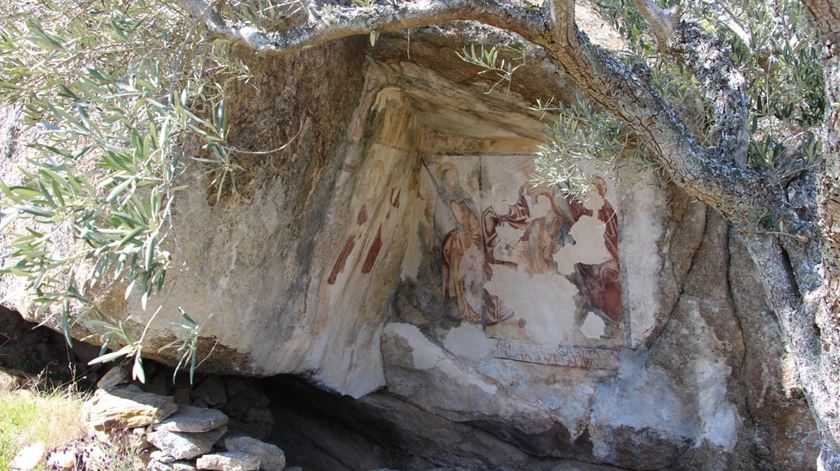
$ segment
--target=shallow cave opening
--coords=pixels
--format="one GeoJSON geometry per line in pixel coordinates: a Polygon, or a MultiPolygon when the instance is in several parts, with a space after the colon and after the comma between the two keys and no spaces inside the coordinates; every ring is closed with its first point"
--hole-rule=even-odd
{"type": "MultiPolygon", "coordinates": [[[[284,450],[289,468],[297,466],[309,471],[369,470],[386,468],[407,469],[431,469],[434,464],[416,454],[412,448],[419,445],[397,423],[384,419],[379,411],[387,394],[377,393],[374,400],[358,400],[324,390],[297,376],[281,375],[264,378],[223,375],[197,374],[191,385],[187,373],[174,374],[173,368],[150,360],[144,360],[147,379],[145,384],[137,384],[146,392],[174,396],[176,402],[220,409],[230,417],[232,427],[244,433],[277,445],[284,450]]],[[[100,352],[100,347],[76,339],[70,347],[62,334],[42,325],[27,321],[17,312],[0,306],[0,369],[16,378],[21,387],[66,387],[71,384],[80,391],[92,392],[105,373],[118,364],[88,365],[100,352]]]]}
{"type": "MultiPolygon", "coordinates": [[[[271,412],[277,424],[268,439],[284,449],[290,463],[297,464],[307,470],[370,470],[382,468],[406,469],[406,465],[425,461],[411,451],[412,444],[398,425],[382,418],[374,407],[369,406],[366,402],[322,390],[302,379],[291,375],[280,375],[261,380],[264,388],[271,400],[271,412]]],[[[433,467],[430,462],[424,469],[433,467]]]]}
{"type": "Polygon", "coordinates": [[[84,341],[73,340],[72,345],[68,344],[64,335],[38,323],[27,321],[16,311],[0,306],[0,368],[23,382],[36,383],[40,386],[60,387],[71,383],[83,390],[92,389],[104,370],[100,365],[92,366],[86,364],[98,355],[100,348],[84,341]]]}

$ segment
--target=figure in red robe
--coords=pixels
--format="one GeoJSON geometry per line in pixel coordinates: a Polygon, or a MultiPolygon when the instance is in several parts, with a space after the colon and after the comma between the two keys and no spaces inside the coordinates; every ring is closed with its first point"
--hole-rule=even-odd
{"type": "MultiPolygon", "coordinates": [[[[607,187],[606,182],[601,178],[596,176],[591,179],[593,187],[604,201],[597,213],[597,219],[605,224],[604,237],[605,246],[610,254],[610,260],[597,265],[577,264],[577,269],[581,276],[586,294],[591,306],[601,311],[613,322],[619,322],[621,317],[621,301],[620,268],[618,241],[618,221],[616,213],[611,205],[606,199],[607,187]]],[[[584,215],[592,216],[592,211],[585,208],[582,202],[576,198],[571,198],[569,203],[575,222],[584,215]]]]}

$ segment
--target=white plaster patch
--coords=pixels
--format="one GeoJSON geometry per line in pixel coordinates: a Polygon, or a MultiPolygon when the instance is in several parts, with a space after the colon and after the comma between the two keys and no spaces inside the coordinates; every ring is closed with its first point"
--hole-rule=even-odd
{"type": "Polygon", "coordinates": [[[439,362],[445,358],[445,352],[423,335],[419,328],[411,324],[403,323],[389,323],[384,330],[385,334],[399,337],[405,341],[408,346],[412,351],[412,361],[415,368],[422,370],[427,370],[436,366],[439,362]]]}
{"type": "Polygon", "coordinates": [[[340,350],[328,348],[326,356],[319,361],[323,368],[317,373],[316,378],[328,380],[337,384],[340,390],[354,398],[359,398],[372,391],[385,385],[384,371],[381,367],[381,334],[379,329],[369,333],[365,332],[357,336],[351,346],[340,350]],[[354,374],[347,374],[350,370],[354,374]]]}
{"type": "Polygon", "coordinates": [[[498,245],[503,248],[508,248],[514,246],[522,237],[524,233],[524,229],[518,229],[502,225],[495,228],[497,236],[499,237],[499,241],[498,245]]]}
{"type": "Polygon", "coordinates": [[[549,201],[545,198],[538,198],[535,202],[531,202],[529,206],[529,212],[531,219],[535,219],[539,218],[544,217],[551,211],[551,205],[549,201]]]}
{"type": "MultiPolygon", "coordinates": [[[[390,323],[384,328],[383,335],[398,337],[411,349],[413,367],[419,370],[436,370],[434,374],[458,386],[459,393],[472,385],[484,393],[492,395],[497,393],[497,386],[485,380],[474,370],[464,363],[457,360],[431,341],[414,325],[405,323],[390,323]]],[[[467,329],[463,329],[460,334],[454,334],[460,337],[474,337],[475,333],[470,333],[467,329]]],[[[453,337],[452,341],[457,340],[453,337]]]]}
{"type": "Polygon", "coordinates": [[[459,326],[449,330],[444,339],[444,347],[450,352],[457,356],[476,361],[483,359],[489,356],[492,347],[493,341],[487,338],[484,332],[478,325],[464,322],[459,326]]]}
{"type": "MultiPolygon", "coordinates": [[[[622,355],[619,377],[615,381],[600,385],[593,401],[592,426],[596,428],[616,428],[625,426],[640,430],[646,428],[659,432],[664,439],[677,440],[694,435],[691,425],[697,420],[684,406],[669,376],[657,367],[645,368],[645,355],[639,355],[628,351],[622,355]]],[[[593,444],[593,454],[600,459],[608,459],[613,451],[610,445],[596,439],[593,444]]]]}
{"type": "Polygon", "coordinates": [[[575,264],[580,263],[593,265],[603,263],[610,260],[611,256],[604,243],[605,224],[594,216],[582,216],[571,228],[570,233],[575,240],[574,244],[564,246],[555,254],[554,259],[557,263],[557,270],[564,275],[573,274],[575,264]]]}
{"type": "Polygon", "coordinates": [[[575,305],[574,298],[578,291],[577,287],[565,277],[555,274],[537,274],[532,277],[527,274],[506,266],[494,265],[492,278],[484,287],[492,295],[498,296],[507,306],[517,314],[517,318],[525,321],[524,326],[530,340],[536,343],[559,344],[566,342],[573,333],[575,305]]]}
{"type": "Polygon", "coordinates": [[[599,193],[595,191],[590,191],[584,203],[584,207],[594,212],[598,211],[603,205],[605,201],[603,197],[599,193]]]}
{"type": "Polygon", "coordinates": [[[597,315],[592,312],[589,312],[580,329],[581,333],[588,338],[593,339],[598,339],[603,336],[606,325],[604,321],[597,315]]]}
{"type": "Polygon", "coordinates": [[[489,394],[496,394],[497,390],[496,386],[483,380],[480,376],[473,371],[464,368],[449,358],[443,358],[436,366],[439,371],[444,375],[450,377],[456,384],[460,384],[464,386],[474,386],[478,388],[483,392],[489,394]]]}
{"type": "Polygon", "coordinates": [[[621,267],[632,267],[632,276],[622,276],[622,282],[625,286],[623,300],[630,322],[631,344],[634,348],[643,344],[648,337],[656,331],[657,317],[664,314],[660,312],[660,274],[662,259],[658,245],[666,228],[662,220],[667,211],[667,204],[663,191],[659,189],[652,173],[640,173],[633,175],[623,175],[624,180],[634,181],[623,189],[620,199],[621,229],[621,246],[633,249],[621,251],[621,267]]]}
{"type": "Polygon", "coordinates": [[[711,358],[700,357],[695,362],[696,379],[698,384],[699,415],[702,419],[702,437],[730,452],[734,448],[737,441],[738,415],[734,407],[726,398],[727,386],[726,382],[732,369],[722,362],[711,358]]]}

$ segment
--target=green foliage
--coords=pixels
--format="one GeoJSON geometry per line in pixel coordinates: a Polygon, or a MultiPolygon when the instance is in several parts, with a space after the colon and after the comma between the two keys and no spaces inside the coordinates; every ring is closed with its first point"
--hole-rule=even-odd
{"type": "Polygon", "coordinates": [[[121,1],[113,0],[41,0],[37,2],[13,2],[0,24],[0,101],[20,109],[31,130],[41,130],[29,145],[37,154],[22,171],[26,178],[23,185],[0,184],[3,197],[0,227],[16,230],[5,258],[12,261],[1,272],[25,277],[38,305],[63,325],[69,343],[71,329],[79,323],[116,351],[98,359],[105,361],[126,355],[135,357],[135,377],[142,379],[141,341],[134,338],[124,324],[113,320],[89,301],[88,294],[102,280],[126,284],[125,297],[137,292],[144,310],[150,295],[162,288],[171,261],[172,233],[172,204],[183,187],[177,182],[187,158],[180,151],[183,140],[196,137],[209,157],[201,158],[218,189],[217,199],[237,166],[231,162],[227,135],[224,96],[226,80],[247,80],[249,71],[228,56],[226,44],[203,41],[194,23],[165,2],[150,0],[121,1]],[[81,243],[58,247],[56,241],[74,239],[81,243]]]}
{"type": "MultiPolygon", "coordinates": [[[[175,349],[179,356],[179,360],[174,370],[173,377],[173,383],[179,370],[188,367],[190,384],[192,384],[194,379],[194,374],[201,362],[197,361],[199,335],[201,330],[201,325],[196,322],[187,312],[179,308],[183,322],[171,322],[172,326],[181,332],[180,339],[161,347],[160,351],[168,349],[175,349]]],[[[205,359],[209,357],[209,352],[205,359]]]]}
{"type": "Polygon", "coordinates": [[[578,98],[571,106],[552,106],[553,99],[543,102],[539,101],[533,109],[542,113],[554,112],[554,120],[546,132],[550,138],[537,154],[535,161],[534,184],[538,186],[547,186],[556,185],[564,192],[574,194],[584,193],[588,188],[593,174],[605,175],[621,163],[620,157],[631,153],[635,160],[640,162],[645,156],[638,152],[638,146],[633,146],[629,136],[625,131],[624,124],[609,113],[594,111],[589,101],[578,98]]]}
{"type": "MultiPolygon", "coordinates": [[[[717,35],[729,49],[734,62],[746,78],[750,97],[751,138],[748,155],[750,166],[768,173],[781,182],[817,164],[820,144],[816,136],[826,105],[820,56],[821,47],[806,26],[804,7],[796,0],[666,0],[661,6],[671,7],[679,3],[688,19],[699,23],[711,33],[717,35]]],[[[667,177],[645,150],[625,130],[623,124],[608,113],[594,111],[589,104],[579,98],[566,107],[539,100],[534,109],[544,117],[551,113],[555,123],[547,128],[547,143],[537,155],[535,183],[539,185],[555,184],[573,193],[585,189],[588,179],[584,174],[620,164],[619,157],[638,166],[654,168],[660,177],[667,177]]],[[[716,141],[712,110],[703,107],[705,92],[691,72],[658,49],[648,24],[635,8],[633,0],[598,0],[599,12],[608,19],[627,42],[628,50],[619,54],[624,62],[641,71],[653,88],[679,111],[685,123],[701,145],[712,146],[716,141]]],[[[482,73],[495,72],[499,78],[491,90],[504,81],[509,91],[514,72],[526,61],[524,54],[513,61],[499,60],[499,47],[472,46],[459,54],[460,59],[483,68],[482,73]]]]}
{"type": "MultiPolygon", "coordinates": [[[[685,15],[719,37],[728,48],[733,60],[746,79],[751,102],[750,111],[752,137],[749,152],[749,165],[768,172],[781,180],[816,164],[819,145],[814,132],[822,121],[826,104],[821,59],[821,46],[807,25],[803,4],[793,0],[690,0],[681,4],[685,15]]],[[[668,102],[675,104],[698,102],[702,92],[693,77],[672,60],[658,52],[648,26],[633,5],[633,0],[598,0],[599,9],[628,42],[632,60],[648,66],[652,74],[651,82],[668,102]]],[[[715,138],[708,132],[712,123],[708,110],[701,120],[692,119],[692,110],[684,110],[691,130],[704,144],[711,145],[715,138]]],[[[675,5],[675,0],[668,0],[662,6],[669,7],[675,5]]]]}
{"type": "Polygon", "coordinates": [[[301,0],[285,0],[281,1],[275,0],[232,0],[226,5],[231,17],[239,21],[249,23],[257,27],[269,27],[279,25],[287,21],[292,17],[303,10],[305,6],[301,0]]]}
{"type": "Polygon", "coordinates": [[[481,44],[476,51],[476,44],[471,44],[468,49],[465,45],[460,53],[456,53],[461,60],[477,66],[482,69],[479,76],[492,71],[498,78],[486,93],[491,93],[500,83],[506,83],[506,89],[509,93],[514,73],[527,62],[529,47],[523,43],[514,43],[502,47],[494,46],[488,48],[481,44]]]}
{"type": "MultiPolygon", "coordinates": [[[[684,18],[697,22],[709,32],[718,36],[729,50],[735,64],[746,79],[750,98],[751,138],[748,151],[748,164],[783,183],[798,174],[817,165],[820,145],[817,134],[826,106],[821,59],[821,46],[806,26],[804,6],[795,0],[666,0],[660,6],[669,8],[679,4],[684,18]]],[[[668,178],[664,171],[626,130],[623,123],[610,114],[593,110],[590,103],[578,97],[569,105],[538,101],[534,109],[544,118],[550,113],[554,121],[547,129],[547,142],[538,153],[535,165],[534,185],[555,185],[569,192],[582,192],[589,183],[589,174],[603,172],[624,162],[655,170],[660,178],[668,178]]],[[[661,53],[646,21],[635,8],[634,0],[597,0],[599,11],[624,38],[629,48],[617,55],[632,67],[669,103],[680,113],[683,121],[701,145],[709,147],[716,144],[713,111],[706,107],[705,92],[692,72],[666,54],[661,53]]],[[[514,72],[526,62],[526,53],[513,53],[514,60],[500,59],[500,47],[471,46],[458,55],[461,59],[482,68],[482,73],[494,72],[498,78],[491,90],[505,81],[509,91],[514,72]]]]}

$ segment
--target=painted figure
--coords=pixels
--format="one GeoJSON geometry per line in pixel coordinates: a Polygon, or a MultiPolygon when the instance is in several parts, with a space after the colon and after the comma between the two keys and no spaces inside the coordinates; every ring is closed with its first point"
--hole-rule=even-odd
{"type": "Polygon", "coordinates": [[[503,226],[518,230],[524,229],[527,225],[530,214],[523,187],[519,192],[519,197],[516,203],[508,206],[507,214],[498,215],[493,205],[484,210],[482,216],[484,241],[488,264],[495,264],[508,266],[515,269],[517,268],[517,262],[509,260],[504,260],[497,258],[495,251],[500,239],[498,233],[498,227],[503,226]]]}
{"type": "MultiPolygon", "coordinates": [[[[601,311],[613,322],[619,322],[621,314],[620,262],[618,244],[618,221],[616,213],[610,203],[606,200],[607,184],[601,177],[595,176],[591,180],[592,186],[597,192],[602,202],[595,217],[605,224],[604,235],[604,244],[610,255],[610,260],[597,265],[578,264],[577,268],[586,294],[591,306],[601,311]]],[[[583,203],[576,198],[569,202],[575,221],[584,215],[593,216],[592,211],[584,207],[583,203]]]]}
{"type": "Polygon", "coordinates": [[[556,270],[556,263],[554,255],[558,248],[566,243],[571,227],[575,221],[569,208],[569,204],[564,197],[557,198],[554,191],[542,190],[532,196],[533,206],[538,207],[548,206],[545,215],[532,218],[521,240],[527,245],[527,257],[530,263],[526,267],[528,274],[532,276],[541,273],[550,273],[556,270]]]}
{"type": "MultiPolygon", "coordinates": [[[[488,282],[493,276],[493,265],[500,265],[515,270],[519,267],[518,254],[516,248],[521,240],[514,241],[514,247],[500,247],[507,250],[506,258],[511,258],[515,260],[502,259],[497,252],[502,241],[499,232],[500,227],[519,231],[527,228],[530,213],[523,186],[519,190],[516,202],[508,205],[507,212],[499,215],[494,206],[487,207],[482,214],[482,226],[485,257],[485,275],[488,282]]],[[[485,311],[482,319],[484,327],[497,324],[513,317],[515,313],[506,307],[498,296],[490,294],[487,290],[483,290],[485,311]]]]}
{"type": "Polygon", "coordinates": [[[482,304],[480,295],[484,281],[484,265],[480,225],[474,203],[470,197],[464,193],[460,186],[457,167],[446,167],[441,172],[443,202],[447,205],[456,227],[444,236],[442,244],[444,303],[448,303],[454,294],[460,319],[475,322],[481,321],[482,304]]]}

